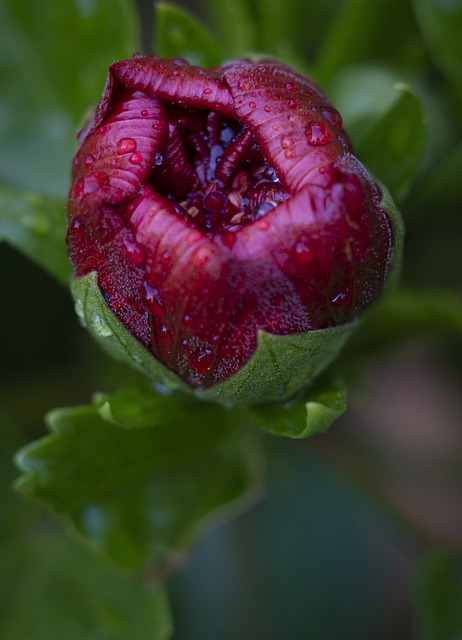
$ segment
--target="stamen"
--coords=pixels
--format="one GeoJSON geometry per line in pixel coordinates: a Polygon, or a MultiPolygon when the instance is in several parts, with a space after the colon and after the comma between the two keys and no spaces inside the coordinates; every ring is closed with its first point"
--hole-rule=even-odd
{"type": "Polygon", "coordinates": [[[221,182],[225,186],[242,161],[253,142],[253,136],[250,130],[245,128],[238,134],[237,134],[226,148],[223,153],[217,161],[216,165],[215,178],[221,182]]]}

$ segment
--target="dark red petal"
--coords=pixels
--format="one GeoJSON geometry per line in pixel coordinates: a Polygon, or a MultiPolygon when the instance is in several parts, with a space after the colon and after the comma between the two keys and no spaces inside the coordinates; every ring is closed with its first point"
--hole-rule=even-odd
{"type": "Polygon", "coordinates": [[[134,89],[142,91],[151,96],[190,107],[215,111],[231,117],[235,116],[232,100],[227,87],[221,80],[210,77],[202,70],[189,65],[185,60],[166,60],[154,55],[146,57],[126,60],[114,63],[110,68],[119,81],[134,89]]]}
{"type": "Polygon", "coordinates": [[[278,63],[266,63],[256,64],[241,61],[223,66],[223,77],[228,85],[234,101],[234,106],[238,119],[249,127],[268,161],[275,169],[282,183],[292,195],[308,183],[326,185],[327,177],[318,171],[322,166],[334,162],[349,149],[349,144],[342,131],[335,126],[332,114],[335,113],[324,94],[313,83],[278,63]]]}

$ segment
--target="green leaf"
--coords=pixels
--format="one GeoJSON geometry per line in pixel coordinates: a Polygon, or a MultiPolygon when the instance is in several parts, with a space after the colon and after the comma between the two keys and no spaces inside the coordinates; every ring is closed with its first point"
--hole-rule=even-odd
{"type": "Polygon", "coordinates": [[[413,5],[416,17],[421,29],[422,34],[428,47],[436,62],[452,81],[462,97],[461,87],[462,81],[462,40],[461,36],[462,22],[462,4],[456,0],[413,0],[413,5]]]}
{"type": "Polygon", "coordinates": [[[214,0],[202,0],[206,12],[211,18],[218,34],[221,50],[221,56],[222,60],[237,57],[241,57],[258,49],[257,34],[257,18],[253,4],[247,0],[234,0],[231,2],[226,2],[214,0]]]}
{"type": "Polygon", "coordinates": [[[2,97],[0,108],[0,180],[15,186],[37,190],[52,196],[64,198],[68,191],[71,160],[75,144],[75,134],[79,123],[89,108],[98,101],[103,89],[108,66],[117,58],[128,57],[139,47],[135,24],[135,8],[129,0],[77,0],[71,3],[58,0],[42,0],[38,3],[27,0],[3,0],[0,4],[0,90],[2,97]]]}
{"type": "Polygon", "coordinates": [[[273,434],[300,439],[326,432],[335,420],[343,414],[346,409],[346,390],[344,385],[337,381],[325,380],[321,381],[304,393],[302,397],[297,397],[296,402],[292,402],[285,405],[273,405],[269,404],[252,408],[251,413],[259,425],[273,434]]]}
{"type": "Polygon", "coordinates": [[[139,640],[168,640],[172,635],[172,626],[166,596],[162,589],[149,590],[135,577],[126,574],[98,558],[82,545],[43,521],[29,522],[29,530],[13,531],[9,539],[3,539],[0,554],[0,563],[2,567],[2,580],[0,584],[0,637],[4,639],[25,640],[125,640],[130,637],[139,640]]]}
{"type": "Polygon", "coordinates": [[[379,303],[374,306],[366,315],[359,330],[354,335],[344,351],[344,357],[356,363],[361,353],[370,354],[373,350],[384,349],[420,334],[433,332],[442,333],[462,338],[462,298],[449,292],[439,290],[427,291],[421,291],[402,289],[398,289],[391,292],[379,303]]]}
{"type": "Polygon", "coordinates": [[[254,497],[259,465],[254,431],[247,428],[244,416],[217,406],[177,397],[156,395],[146,383],[138,388],[122,391],[114,396],[98,395],[92,406],[56,410],[47,416],[51,435],[23,449],[18,456],[18,463],[24,474],[18,481],[17,488],[27,496],[44,502],[58,514],[68,517],[83,535],[118,564],[130,570],[152,565],[160,572],[189,548],[206,524],[216,517],[232,513],[254,497]]]}
{"type": "Polygon", "coordinates": [[[71,267],[67,254],[65,239],[66,232],[65,217],[65,208],[62,202],[35,193],[19,191],[0,187],[0,241],[6,241],[15,247],[46,270],[63,284],[68,287],[71,276],[71,267]]]}
{"type": "Polygon", "coordinates": [[[155,51],[160,55],[169,58],[185,58],[192,64],[206,68],[217,65],[223,60],[219,44],[207,29],[197,21],[195,17],[184,9],[167,3],[158,3],[156,7],[155,51]]]}
{"type": "Polygon", "coordinates": [[[341,7],[333,13],[335,17],[330,28],[325,35],[319,49],[315,69],[317,79],[325,87],[341,69],[357,62],[398,58],[402,57],[404,63],[408,63],[414,54],[416,36],[410,6],[400,0],[351,0],[344,0],[341,7]]]}
{"type": "Polygon", "coordinates": [[[0,639],[5,640],[125,640],[132,637],[142,640],[167,640],[171,635],[171,623],[166,594],[160,589],[153,590],[145,587],[138,578],[122,572],[106,562],[102,562],[74,537],[59,527],[11,489],[11,483],[17,474],[12,461],[14,453],[23,439],[17,426],[0,410],[0,564],[1,570],[0,591],[0,639]]]}
{"type": "Polygon", "coordinates": [[[407,86],[400,83],[394,87],[399,93],[397,99],[368,132],[367,136],[357,147],[357,155],[379,180],[386,184],[392,195],[398,201],[404,198],[419,165],[424,147],[426,135],[426,129],[422,107],[418,99],[407,86]]]}
{"type": "Polygon", "coordinates": [[[462,638],[462,554],[453,553],[435,552],[424,559],[419,568],[416,585],[417,624],[419,640],[457,640],[462,638]]]}

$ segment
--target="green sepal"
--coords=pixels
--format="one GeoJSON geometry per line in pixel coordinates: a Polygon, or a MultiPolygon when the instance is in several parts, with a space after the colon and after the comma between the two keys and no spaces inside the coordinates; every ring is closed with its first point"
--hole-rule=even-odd
{"type": "Polygon", "coordinates": [[[73,288],[77,312],[83,325],[88,328],[102,348],[118,360],[124,361],[142,373],[154,384],[161,385],[171,391],[181,391],[207,401],[217,402],[227,406],[240,406],[268,402],[286,402],[302,387],[307,385],[335,360],[355,325],[351,324],[300,334],[279,336],[259,331],[257,350],[245,366],[230,379],[207,390],[193,391],[180,378],[161,363],[128,331],[107,306],[97,284],[97,277],[95,272],[74,281],[73,288]]]}
{"type": "Polygon", "coordinates": [[[296,401],[292,401],[283,405],[268,404],[254,407],[249,411],[257,424],[264,429],[276,435],[299,439],[325,433],[337,418],[341,416],[346,409],[346,389],[344,384],[337,380],[325,380],[317,382],[315,386],[297,397],[296,401]]]}
{"type": "Polygon", "coordinates": [[[246,414],[208,403],[199,403],[193,398],[162,395],[153,390],[145,380],[138,385],[112,394],[98,394],[91,405],[53,410],[46,418],[51,434],[23,448],[17,455],[17,463],[23,474],[16,483],[17,489],[26,496],[44,503],[60,516],[66,517],[90,543],[125,569],[138,570],[148,567],[160,575],[187,551],[210,522],[239,512],[260,494],[260,456],[255,430],[246,414]]]}

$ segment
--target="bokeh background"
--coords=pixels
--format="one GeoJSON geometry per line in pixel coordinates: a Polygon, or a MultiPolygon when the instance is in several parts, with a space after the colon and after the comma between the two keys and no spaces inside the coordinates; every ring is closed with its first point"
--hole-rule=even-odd
{"type": "MultiPolygon", "coordinates": [[[[427,132],[417,175],[399,201],[407,229],[403,281],[403,304],[388,308],[368,336],[369,344],[356,359],[353,345],[349,353],[349,403],[347,412],[326,434],[301,443],[265,436],[266,486],[259,502],[240,517],[210,530],[167,578],[177,640],[251,638],[255,640],[421,639],[440,640],[462,638],[462,302],[462,179],[462,45],[462,3],[457,0],[380,0],[374,4],[351,0],[264,2],[236,1],[225,10],[219,2],[206,1],[183,4],[213,30],[228,55],[238,56],[250,51],[268,52],[314,73],[343,115],[353,142],[360,141],[376,113],[393,99],[394,83],[407,83],[422,101],[427,132]]],[[[0,336],[0,461],[0,639],[5,640],[68,638],[149,638],[142,627],[132,636],[117,635],[117,625],[101,630],[85,587],[93,557],[67,526],[12,492],[9,485],[18,474],[11,459],[18,447],[46,433],[42,416],[54,407],[85,404],[95,390],[111,391],[127,377],[126,370],[105,359],[77,322],[68,290],[16,249],[3,220],[0,233],[8,240],[0,246],[1,297],[0,336]]],[[[126,54],[130,40],[117,24],[124,11],[100,0],[24,1],[0,0],[0,185],[15,189],[28,188],[58,199],[65,197],[76,129],[85,107],[97,100],[109,62],[126,54]],[[81,31],[82,49],[71,47],[72,20],[63,17],[67,10],[89,15],[81,31]],[[102,68],[77,71],[84,47],[97,48],[102,68]],[[77,105],[66,98],[67,83],[77,83],[85,95],[77,105]],[[92,15],[107,14],[105,33],[92,26],[92,15]]],[[[138,0],[140,49],[155,50],[158,25],[152,3],[138,0]]],[[[175,30],[161,36],[175,43],[175,30]]],[[[122,601],[136,597],[121,591],[122,601]]]]}

